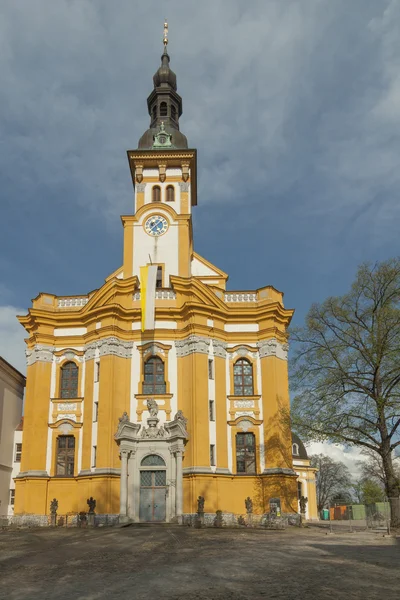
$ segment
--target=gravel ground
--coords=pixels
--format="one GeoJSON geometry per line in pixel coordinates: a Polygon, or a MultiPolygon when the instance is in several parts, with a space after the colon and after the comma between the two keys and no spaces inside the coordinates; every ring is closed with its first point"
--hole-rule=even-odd
{"type": "Polygon", "coordinates": [[[323,530],[290,528],[285,531],[206,529],[200,530],[175,526],[135,526],[123,528],[14,530],[0,531],[0,598],[10,600],[112,600],[116,599],[233,600],[268,598],[327,600],[336,599],[398,599],[400,595],[400,539],[366,532],[328,534],[323,530]]]}

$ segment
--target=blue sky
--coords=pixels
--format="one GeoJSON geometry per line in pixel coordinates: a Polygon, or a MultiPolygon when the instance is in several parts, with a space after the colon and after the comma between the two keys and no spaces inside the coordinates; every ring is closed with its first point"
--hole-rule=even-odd
{"type": "Polygon", "coordinates": [[[400,58],[400,3],[396,0],[253,0],[249,4],[238,0],[139,2],[128,0],[6,0],[0,4],[0,181],[2,216],[0,223],[0,354],[24,371],[24,332],[14,315],[26,311],[32,298],[44,290],[58,295],[83,294],[102,285],[104,278],[122,263],[122,229],[119,216],[133,211],[133,191],[125,150],[134,149],[149,120],[146,103],[162,50],[163,17],[169,19],[171,66],[178,77],[178,90],[183,98],[181,129],[198,152],[199,190],[194,216],[195,250],[230,274],[229,289],[253,289],[271,284],[285,293],[285,306],[296,309],[294,323],[300,325],[311,303],[347,291],[359,262],[381,260],[399,254],[400,58]]]}

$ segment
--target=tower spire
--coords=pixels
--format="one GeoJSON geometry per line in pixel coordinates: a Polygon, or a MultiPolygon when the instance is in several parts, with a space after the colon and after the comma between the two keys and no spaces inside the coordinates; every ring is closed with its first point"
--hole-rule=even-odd
{"type": "Polygon", "coordinates": [[[175,148],[187,148],[187,141],[186,136],[179,131],[179,118],[182,113],[182,100],[180,96],[177,92],[177,87],[176,76],[170,67],[170,59],[167,48],[168,44],[168,23],[166,19],[164,20],[163,41],[164,50],[161,59],[161,64],[153,78],[154,89],[150,94],[147,100],[148,109],[150,117],[150,126],[140,138],[138,146],[141,149],[152,149],[155,141],[157,147],[160,130],[162,123],[163,129],[163,134],[167,134],[171,146],[175,148]]]}

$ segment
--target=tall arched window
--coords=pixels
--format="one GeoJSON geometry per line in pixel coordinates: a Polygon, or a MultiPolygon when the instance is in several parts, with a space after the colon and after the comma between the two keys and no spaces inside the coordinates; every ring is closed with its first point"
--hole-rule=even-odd
{"type": "Polygon", "coordinates": [[[234,365],[234,395],[240,395],[249,396],[253,395],[253,369],[252,365],[248,360],[244,359],[239,359],[234,365]]]}
{"type": "Polygon", "coordinates": [[[166,189],[166,198],[167,202],[174,202],[175,200],[175,191],[174,186],[170,185],[168,185],[166,189]]]}
{"type": "Polygon", "coordinates": [[[66,362],[61,369],[60,398],[78,398],[78,369],[77,365],[73,362],[66,362]]]}
{"type": "Polygon", "coordinates": [[[143,394],[166,394],[166,387],[164,371],[164,362],[159,357],[153,356],[147,360],[144,365],[144,373],[143,394]]]}
{"type": "Polygon", "coordinates": [[[255,452],[255,437],[253,433],[245,432],[247,433],[236,433],[236,453],[237,473],[256,473],[255,452]]]}
{"type": "Polygon", "coordinates": [[[166,102],[162,102],[160,105],[160,115],[161,117],[165,117],[168,115],[168,111],[167,104],[166,102]]]}
{"type": "Polygon", "coordinates": [[[292,446],[292,453],[294,456],[298,456],[299,454],[299,445],[297,443],[293,443],[292,446]]]}
{"type": "Polygon", "coordinates": [[[161,200],[161,188],[158,186],[153,186],[152,191],[152,201],[155,202],[160,202],[161,200]]]}
{"type": "Polygon", "coordinates": [[[173,120],[176,120],[177,116],[177,112],[176,108],[172,103],[171,108],[171,116],[173,120]]]}

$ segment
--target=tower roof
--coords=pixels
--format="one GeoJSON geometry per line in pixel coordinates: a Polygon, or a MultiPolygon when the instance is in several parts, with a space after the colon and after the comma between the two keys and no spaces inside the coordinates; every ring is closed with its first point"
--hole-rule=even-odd
{"type": "Polygon", "coordinates": [[[138,149],[151,150],[155,141],[156,136],[160,134],[160,128],[170,136],[171,143],[169,147],[181,149],[188,148],[186,136],[181,133],[179,129],[179,118],[182,113],[182,99],[177,92],[177,82],[176,75],[170,67],[170,57],[167,50],[168,38],[168,25],[166,21],[164,24],[164,49],[161,59],[161,64],[154,75],[153,80],[154,88],[147,99],[148,109],[150,117],[150,126],[141,137],[138,144],[138,149]]]}

